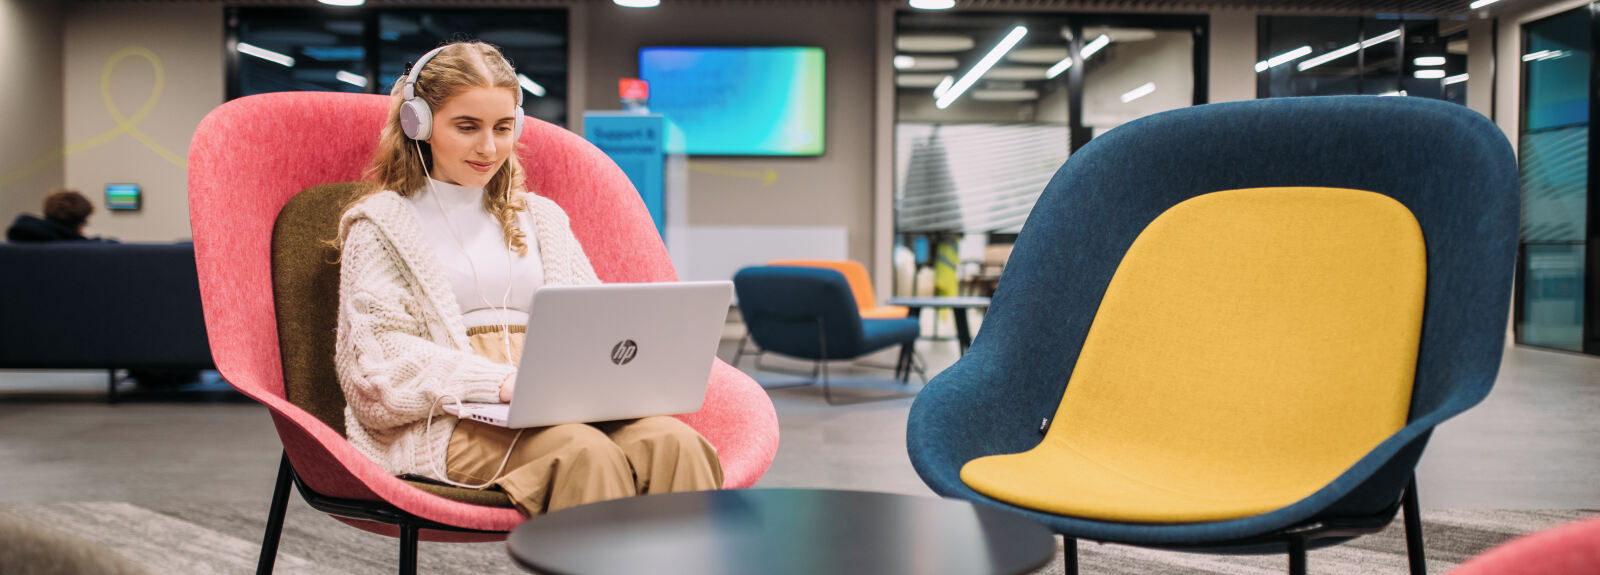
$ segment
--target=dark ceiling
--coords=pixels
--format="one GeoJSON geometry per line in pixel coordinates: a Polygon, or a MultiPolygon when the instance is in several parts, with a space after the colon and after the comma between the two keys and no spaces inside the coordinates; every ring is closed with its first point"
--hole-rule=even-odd
{"type": "MultiPolygon", "coordinates": [[[[1282,13],[1380,13],[1457,14],[1468,13],[1471,0],[957,0],[957,10],[1051,10],[1197,12],[1225,9],[1234,9],[1282,13]]],[[[368,6],[504,6],[596,4],[610,4],[610,0],[368,0],[368,6]]],[[[694,4],[736,3],[782,5],[786,4],[817,5],[880,3],[905,5],[905,0],[662,0],[665,6],[673,3],[694,4]]],[[[243,5],[316,5],[315,0],[186,0],[193,3],[243,5]]],[[[76,0],[85,3],[138,3],[149,0],[76,0]]]]}

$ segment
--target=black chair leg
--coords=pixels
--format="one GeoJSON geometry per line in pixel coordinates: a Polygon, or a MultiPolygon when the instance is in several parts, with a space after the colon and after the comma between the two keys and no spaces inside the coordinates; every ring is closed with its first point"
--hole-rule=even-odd
{"type": "Polygon", "coordinates": [[[258,561],[257,575],[268,575],[273,572],[275,560],[290,491],[292,468],[285,452],[282,457],[263,541],[261,552],[258,561]]]}
{"type": "Polygon", "coordinates": [[[1413,476],[1403,497],[1403,510],[1405,525],[1408,560],[1411,575],[1426,575],[1427,572],[1422,527],[1420,519],[1420,508],[1415,477],[1413,476]]]}
{"type": "Polygon", "coordinates": [[[1076,538],[1064,536],[1063,549],[1063,575],[1078,575],[1079,571],[1078,566],[1078,547],[1076,538]]]}
{"type": "Polygon", "coordinates": [[[738,364],[745,352],[745,343],[749,340],[750,336],[747,332],[740,341],[736,350],[736,353],[733,359],[729,362],[731,366],[737,369],[738,368],[738,364]]]}
{"type": "Polygon", "coordinates": [[[400,552],[399,575],[417,575],[417,560],[419,529],[416,525],[402,524],[400,528],[400,552]]]}
{"type": "Polygon", "coordinates": [[[1296,538],[1290,540],[1288,553],[1289,575],[1306,575],[1307,571],[1307,561],[1305,541],[1301,539],[1296,538]]]}
{"type": "Polygon", "coordinates": [[[118,382],[115,369],[110,369],[108,372],[108,404],[114,405],[117,404],[117,386],[118,382]]]}

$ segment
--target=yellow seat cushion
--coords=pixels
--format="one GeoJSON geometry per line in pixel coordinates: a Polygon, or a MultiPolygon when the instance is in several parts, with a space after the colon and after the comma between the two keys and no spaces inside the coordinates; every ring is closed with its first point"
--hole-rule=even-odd
{"type": "Polygon", "coordinates": [[[1425,293],[1426,253],[1420,228],[1411,212],[1391,198],[1367,191],[1325,188],[1260,188],[1209,193],[1177,204],[1154,220],[1129,247],[1107,288],[1050,428],[1038,447],[1022,453],[981,457],[961,469],[962,481],[979,493],[1019,506],[1055,514],[1114,521],[1164,523],[1216,521],[1246,517],[1285,507],[1324,487],[1407,421],[1425,293]]]}

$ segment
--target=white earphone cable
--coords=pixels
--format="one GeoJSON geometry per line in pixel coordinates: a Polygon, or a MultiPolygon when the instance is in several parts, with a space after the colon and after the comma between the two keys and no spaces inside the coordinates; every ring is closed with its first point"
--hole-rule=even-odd
{"type": "MultiPolygon", "coordinates": [[[[480,298],[486,307],[497,313],[497,321],[502,330],[502,339],[507,361],[513,361],[509,327],[504,321],[509,314],[509,300],[514,272],[509,246],[506,250],[507,276],[506,287],[502,300],[502,306],[497,310],[487,298],[479,275],[470,253],[454,230],[422,155],[420,142],[413,140],[421,164],[432,196],[444,221],[446,229],[469,266],[480,298]]],[[[519,429],[506,451],[499,466],[488,482],[476,486],[456,482],[448,478],[447,474],[438,468],[438,460],[433,460],[433,470],[440,480],[451,485],[471,489],[481,489],[493,485],[508,464],[511,452],[526,430],[519,429]]],[[[431,405],[423,436],[428,438],[434,412],[445,397],[454,400],[458,414],[466,413],[459,397],[447,393],[437,397],[431,405]]]]}

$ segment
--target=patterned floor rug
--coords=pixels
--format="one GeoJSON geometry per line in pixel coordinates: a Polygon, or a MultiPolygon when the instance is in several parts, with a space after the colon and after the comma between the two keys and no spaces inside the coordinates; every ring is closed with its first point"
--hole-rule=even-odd
{"type": "MultiPolygon", "coordinates": [[[[151,508],[116,502],[85,502],[81,503],[0,504],[0,521],[37,534],[96,546],[149,573],[238,574],[254,573],[266,514],[265,505],[182,504],[151,508]]],[[[398,542],[345,526],[295,500],[287,517],[275,573],[285,575],[394,573],[398,542]]],[[[1423,512],[1430,573],[1443,573],[1476,554],[1519,535],[1598,515],[1591,511],[1428,510],[1423,512]]],[[[1086,543],[1080,545],[1080,570],[1090,574],[1277,574],[1287,572],[1284,556],[1230,556],[1168,552],[1122,546],[1086,543]]],[[[1330,574],[1407,573],[1402,525],[1398,520],[1383,533],[1309,553],[1310,572],[1330,574]]],[[[503,543],[457,544],[423,543],[418,563],[422,573],[510,574],[521,573],[509,560],[503,543]]],[[[6,566],[0,558],[0,573],[55,573],[42,566],[6,566]]],[[[1060,574],[1061,568],[1059,556],[1035,574],[1060,574]]],[[[21,555],[7,552],[6,542],[0,542],[0,557],[21,555]]]]}

